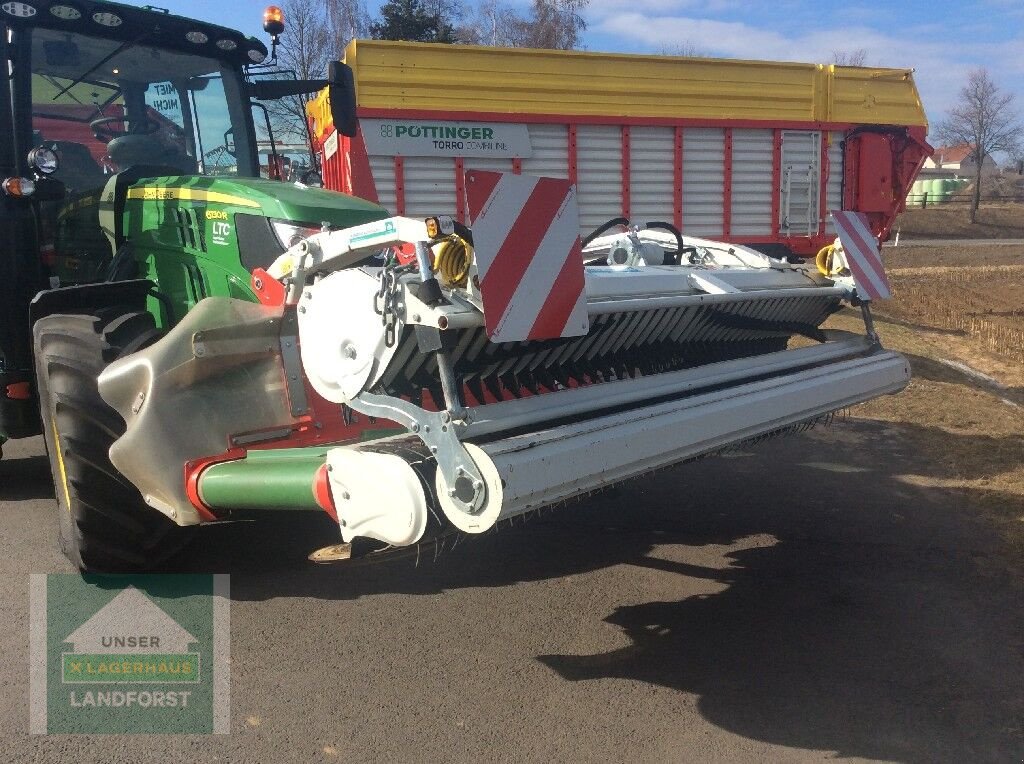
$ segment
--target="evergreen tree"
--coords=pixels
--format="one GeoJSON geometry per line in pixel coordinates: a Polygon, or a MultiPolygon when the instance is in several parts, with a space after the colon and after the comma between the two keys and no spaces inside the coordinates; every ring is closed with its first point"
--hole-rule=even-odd
{"type": "Polygon", "coordinates": [[[375,39],[450,43],[455,41],[453,25],[439,12],[435,13],[427,10],[422,0],[389,0],[380,7],[380,20],[370,25],[371,36],[375,39]]]}

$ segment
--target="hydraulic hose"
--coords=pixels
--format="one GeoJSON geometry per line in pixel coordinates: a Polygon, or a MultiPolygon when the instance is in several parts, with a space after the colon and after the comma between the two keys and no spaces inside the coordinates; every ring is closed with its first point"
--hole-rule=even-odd
{"type": "Polygon", "coordinates": [[[582,246],[585,247],[597,238],[612,228],[618,226],[629,227],[629,220],[624,217],[617,217],[609,220],[602,224],[582,240],[582,246]]]}
{"type": "Polygon", "coordinates": [[[674,251],[666,251],[664,254],[664,265],[679,265],[681,261],[681,256],[685,249],[691,249],[695,252],[695,248],[685,248],[681,231],[674,225],[670,223],[662,221],[651,221],[646,224],[647,229],[659,229],[667,231],[673,235],[676,240],[677,246],[674,251]]]}
{"type": "Polygon", "coordinates": [[[437,245],[434,260],[434,272],[438,274],[443,282],[448,286],[465,287],[468,281],[468,275],[473,259],[473,248],[466,240],[456,234],[452,234],[437,245]]]}
{"type": "Polygon", "coordinates": [[[822,275],[829,277],[833,275],[833,259],[835,248],[834,244],[830,243],[819,250],[815,257],[815,261],[817,268],[822,275]]]}

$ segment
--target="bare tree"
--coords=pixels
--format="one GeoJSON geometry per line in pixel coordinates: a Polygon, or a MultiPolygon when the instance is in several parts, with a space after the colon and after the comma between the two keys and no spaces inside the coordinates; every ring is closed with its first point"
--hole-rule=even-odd
{"type": "MultiPolygon", "coordinates": [[[[351,40],[366,33],[369,20],[362,0],[286,0],[282,3],[287,25],[278,48],[277,71],[268,71],[265,76],[304,79],[320,79],[325,78],[330,61],[342,58],[346,47],[351,40]]],[[[306,96],[293,96],[264,102],[269,114],[272,129],[278,150],[281,144],[306,144],[308,136],[306,128],[306,96]]],[[[269,139],[263,118],[257,112],[256,118],[258,136],[262,140],[269,139]]],[[[311,158],[302,160],[302,164],[312,164],[311,158]]]]}
{"type": "Polygon", "coordinates": [[[1022,141],[1014,149],[1010,151],[1011,171],[1019,175],[1024,175],[1024,141],[1022,141]]]}
{"type": "Polygon", "coordinates": [[[690,39],[684,39],[683,41],[670,45],[664,46],[658,51],[660,55],[680,57],[691,57],[706,58],[712,56],[709,52],[690,39]]]}
{"type": "Polygon", "coordinates": [[[530,47],[566,50],[576,49],[579,45],[582,32],[586,29],[586,22],[582,14],[588,4],[588,0],[533,0],[529,29],[531,34],[530,47]]]}
{"type": "Polygon", "coordinates": [[[522,39],[521,31],[526,19],[512,8],[498,0],[483,0],[478,6],[475,23],[468,28],[465,42],[496,47],[521,47],[522,39]]]}
{"type": "Polygon", "coordinates": [[[834,50],[832,53],[832,60],[835,65],[859,67],[865,66],[867,59],[867,50],[863,48],[852,50],[834,50]]]}
{"type": "Polygon", "coordinates": [[[976,222],[978,208],[980,204],[983,160],[997,151],[1013,154],[1019,148],[1024,137],[1024,131],[1014,106],[1014,94],[1001,92],[984,67],[970,71],[967,84],[960,91],[958,104],[948,112],[947,118],[937,126],[936,134],[947,145],[968,144],[971,150],[969,155],[976,167],[974,190],[970,211],[970,223],[976,222]]]}
{"type": "MultiPolygon", "coordinates": [[[[324,78],[329,63],[335,56],[335,31],[328,23],[327,10],[321,0],[285,0],[283,5],[287,26],[278,49],[278,66],[284,73],[278,76],[294,76],[299,79],[324,78]]],[[[280,142],[304,142],[306,138],[305,119],[305,97],[294,96],[266,102],[276,140],[280,142]]]]}
{"type": "Polygon", "coordinates": [[[477,19],[471,41],[481,44],[508,47],[525,47],[570,50],[580,47],[582,32],[587,28],[583,13],[590,0],[534,0],[527,15],[523,15],[499,0],[485,0],[479,7],[477,19]]]}
{"type": "Polygon", "coordinates": [[[326,10],[326,20],[333,37],[333,50],[336,57],[340,58],[342,53],[351,41],[368,34],[370,20],[364,2],[360,0],[323,0],[326,10]]]}

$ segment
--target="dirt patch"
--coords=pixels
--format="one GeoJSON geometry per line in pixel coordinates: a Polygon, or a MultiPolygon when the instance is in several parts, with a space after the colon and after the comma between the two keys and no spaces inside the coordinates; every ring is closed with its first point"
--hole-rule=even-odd
{"type": "Polygon", "coordinates": [[[878,304],[875,309],[876,314],[892,323],[924,332],[917,340],[926,343],[929,338],[941,337],[941,351],[985,371],[981,366],[991,367],[997,377],[1019,376],[1024,360],[1024,248],[1013,245],[973,246],[911,247],[883,248],[883,257],[896,299],[878,304]]]}
{"type": "Polygon", "coordinates": [[[969,220],[969,204],[957,202],[923,209],[909,209],[898,216],[892,230],[909,239],[931,238],[936,239],[1009,239],[1024,238],[1024,204],[1011,202],[986,202],[979,207],[976,224],[971,224],[969,220]]]}
{"type": "Polygon", "coordinates": [[[887,246],[882,249],[883,259],[887,268],[952,267],[961,267],[1011,265],[1024,265],[1024,246],[1009,244],[978,244],[976,245],[950,246],[914,245],[887,246]]]}
{"type": "Polygon", "coordinates": [[[984,348],[1010,362],[1024,365],[1024,265],[965,267],[932,267],[905,269],[890,269],[888,273],[895,298],[878,306],[877,313],[899,324],[928,331],[945,333],[944,342],[955,336],[970,337],[977,348],[984,348]]]}

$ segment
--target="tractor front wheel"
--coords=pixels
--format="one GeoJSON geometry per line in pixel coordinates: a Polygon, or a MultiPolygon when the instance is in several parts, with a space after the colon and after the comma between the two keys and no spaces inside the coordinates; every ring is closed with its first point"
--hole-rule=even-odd
{"type": "Polygon", "coordinates": [[[183,546],[186,531],[146,504],[138,490],[110,464],[109,448],[126,428],[121,416],[103,401],[98,392],[98,376],[108,364],[155,341],[160,335],[149,313],[114,306],[90,315],[50,315],[37,322],[33,328],[35,359],[41,418],[59,509],[59,543],[63,552],[81,571],[122,572],[149,570],[162,564],[183,546]]]}

